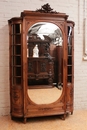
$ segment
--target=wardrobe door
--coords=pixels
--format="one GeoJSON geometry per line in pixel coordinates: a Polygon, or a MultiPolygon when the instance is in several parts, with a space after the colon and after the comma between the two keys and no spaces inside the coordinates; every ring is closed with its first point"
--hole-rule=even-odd
{"type": "Polygon", "coordinates": [[[71,112],[72,115],[73,112],[73,107],[74,93],[74,23],[70,21],[68,21],[67,24],[67,111],[71,112]]]}
{"type": "Polygon", "coordinates": [[[22,23],[20,19],[14,19],[16,20],[11,19],[10,21],[9,19],[9,35],[10,39],[9,37],[10,41],[10,60],[9,58],[10,63],[9,65],[10,69],[9,67],[10,73],[10,93],[11,97],[10,95],[11,105],[11,116],[23,116],[23,94],[22,79],[22,57],[21,59],[22,55],[22,46],[21,48],[22,42],[22,30],[21,32],[22,23]]]}

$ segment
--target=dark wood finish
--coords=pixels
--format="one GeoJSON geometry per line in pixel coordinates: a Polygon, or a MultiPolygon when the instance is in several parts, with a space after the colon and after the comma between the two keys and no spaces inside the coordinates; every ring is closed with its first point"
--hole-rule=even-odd
{"type": "Polygon", "coordinates": [[[67,54],[67,112],[70,111],[71,113],[72,115],[73,113],[73,109],[74,105],[73,107],[74,93],[74,22],[72,21],[67,21],[67,33],[68,39],[67,54]]]}
{"type": "Polygon", "coordinates": [[[47,4],[40,9],[36,11],[24,11],[22,12],[20,17],[15,17],[8,20],[9,26],[9,44],[10,48],[9,55],[10,62],[9,60],[10,76],[10,103],[11,117],[23,117],[24,119],[24,123],[26,123],[26,119],[32,117],[40,116],[59,115],[63,115],[64,119],[65,119],[67,113],[73,113],[73,104],[74,82],[74,22],[70,21],[67,20],[68,16],[64,13],[59,13],[54,11],[50,8],[49,4],[47,4]],[[39,22],[48,22],[52,23],[56,25],[61,29],[63,36],[63,41],[62,46],[57,46],[53,44],[49,44],[49,42],[48,41],[44,41],[43,45],[39,48],[40,52],[40,56],[37,58],[32,57],[32,49],[34,45],[34,44],[38,44],[39,46],[42,41],[33,39],[26,39],[29,28],[34,24],[39,22]],[[28,96],[27,91],[29,87],[29,83],[32,88],[35,84],[39,86],[40,84],[44,85],[44,79],[47,86],[48,84],[55,85],[55,83],[57,88],[60,84],[61,85],[63,90],[61,97],[60,97],[54,102],[50,104],[35,104],[28,96]],[[30,57],[27,57],[27,49],[29,49],[29,53],[30,57]],[[27,43],[31,43],[31,45],[27,45],[27,43]],[[49,48],[44,49],[44,47],[48,47],[49,48]]]}
{"type": "Polygon", "coordinates": [[[41,79],[42,80],[43,78],[43,83],[41,81],[41,84],[45,84],[44,83],[45,79],[47,79],[49,85],[52,85],[53,84],[54,72],[54,60],[53,62],[54,58],[52,57],[53,58],[43,57],[35,58],[29,57],[28,60],[28,77],[30,85],[35,85],[36,84],[37,86],[37,82],[39,84],[40,83],[39,80],[41,79]]]}

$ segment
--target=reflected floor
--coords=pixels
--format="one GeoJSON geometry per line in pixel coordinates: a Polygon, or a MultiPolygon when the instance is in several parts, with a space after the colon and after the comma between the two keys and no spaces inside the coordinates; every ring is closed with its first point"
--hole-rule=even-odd
{"type": "Polygon", "coordinates": [[[34,89],[28,89],[28,95],[32,101],[36,103],[37,104],[47,104],[55,102],[61,95],[62,91],[63,90],[61,90],[56,87],[50,87],[52,88],[48,88],[44,89],[46,88],[34,89]]]}

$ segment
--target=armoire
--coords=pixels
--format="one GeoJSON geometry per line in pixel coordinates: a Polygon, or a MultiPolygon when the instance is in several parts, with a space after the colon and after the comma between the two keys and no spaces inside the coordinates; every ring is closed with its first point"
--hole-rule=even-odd
{"type": "Polygon", "coordinates": [[[19,118],[23,118],[24,123],[26,123],[27,118],[45,116],[60,115],[64,120],[67,114],[73,114],[74,105],[73,100],[74,102],[74,22],[69,20],[68,19],[69,16],[64,13],[57,12],[52,9],[48,3],[35,11],[25,10],[21,13],[19,17],[14,17],[8,20],[9,30],[9,69],[10,73],[9,77],[10,83],[10,108],[11,118],[13,119],[14,117],[19,118]]]}

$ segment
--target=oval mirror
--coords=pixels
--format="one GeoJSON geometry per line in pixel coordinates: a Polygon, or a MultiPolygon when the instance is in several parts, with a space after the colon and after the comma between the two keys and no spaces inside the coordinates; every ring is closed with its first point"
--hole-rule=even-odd
{"type": "Polygon", "coordinates": [[[58,100],[62,93],[63,87],[63,67],[62,60],[63,62],[62,51],[63,37],[61,29],[56,25],[52,23],[44,22],[38,22],[30,27],[27,34],[27,60],[28,72],[27,76],[28,90],[28,95],[29,97],[34,103],[39,104],[47,104],[52,103],[58,100]]]}

